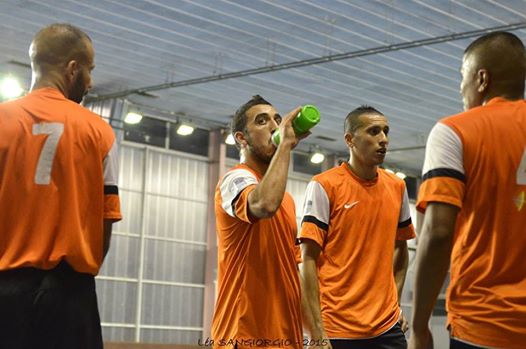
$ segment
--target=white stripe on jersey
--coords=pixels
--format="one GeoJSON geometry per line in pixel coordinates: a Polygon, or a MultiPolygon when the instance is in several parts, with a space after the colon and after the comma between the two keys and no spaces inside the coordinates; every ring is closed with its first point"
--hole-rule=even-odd
{"type": "Polygon", "coordinates": [[[465,174],[463,163],[463,145],[458,135],[453,129],[446,125],[439,122],[434,126],[429,135],[426,146],[425,159],[423,167],[422,175],[424,175],[430,171],[441,168],[456,170],[462,174],[465,174]]]}
{"type": "Polygon", "coordinates": [[[104,186],[117,186],[118,184],[119,168],[118,147],[115,139],[110,150],[104,159],[103,164],[104,186]]]}
{"type": "Polygon", "coordinates": [[[308,185],[306,189],[303,211],[303,218],[306,216],[313,216],[319,221],[328,225],[329,224],[330,210],[330,205],[328,197],[326,192],[321,184],[315,181],[311,181],[308,185]]]}
{"type": "Polygon", "coordinates": [[[405,222],[406,221],[411,218],[409,202],[407,189],[404,184],[404,191],[402,203],[400,213],[399,219],[399,223],[405,222]]]}
{"type": "Polygon", "coordinates": [[[237,169],[229,172],[224,176],[222,181],[220,185],[221,199],[223,209],[232,217],[236,217],[233,206],[234,202],[233,202],[245,188],[251,185],[259,183],[254,174],[247,170],[243,169],[237,169]]]}

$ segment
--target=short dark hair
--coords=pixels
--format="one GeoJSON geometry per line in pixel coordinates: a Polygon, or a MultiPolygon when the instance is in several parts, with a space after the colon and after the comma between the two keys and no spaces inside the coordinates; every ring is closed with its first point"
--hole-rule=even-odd
{"type": "Polygon", "coordinates": [[[33,50],[31,58],[32,62],[38,65],[59,65],[72,59],[85,60],[86,42],[92,43],[91,38],[83,31],[77,27],[67,23],[54,23],[43,28],[35,34],[32,43],[37,49],[33,50]]]}
{"type": "Polygon", "coordinates": [[[465,50],[464,53],[465,54],[471,53],[477,49],[493,42],[499,42],[519,50],[524,51],[525,49],[523,42],[515,35],[511,33],[502,31],[497,31],[482,36],[473,41],[465,50]]]}
{"type": "Polygon", "coordinates": [[[526,51],[523,42],[513,33],[498,31],[479,37],[468,46],[465,51],[464,56],[472,56],[476,64],[476,69],[485,69],[492,74],[491,86],[500,95],[505,95],[509,97],[514,97],[523,98],[525,85],[526,65],[526,51]]]}
{"type": "MultiPolygon", "coordinates": [[[[252,107],[256,105],[262,105],[260,104],[268,105],[272,104],[259,95],[254,95],[251,99],[237,109],[235,113],[231,122],[231,132],[233,136],[237,131],[245,132],[247,123],[246,122],[246,111],[252,107]]],[[[237,141],[235,146],[238,146],[237,141]]]]}
{"type": "Polygon", "coordinates": [[[361,106],[351,111],[347,116],[345,120],[344,127],[344,133],[349,133],[353,134],[362,126],[362,122],[359,117],[364,114],[376,114],[384,116],[385,115],[373,107],[368,105],[361,105],[361,106]]]}

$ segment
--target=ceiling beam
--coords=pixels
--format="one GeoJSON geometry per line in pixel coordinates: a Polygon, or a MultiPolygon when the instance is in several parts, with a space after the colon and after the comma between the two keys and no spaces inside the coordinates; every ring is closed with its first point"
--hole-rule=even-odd
{"type": "Polygon", "coordinates": [[[413,41],[348,52],[330,55],[280,64],[273,65],[245,70],[223,74],[214,75],[191,79],[125,90],[113,93],[91,97],[86,97],[87,102],[93,102],[116,98],[124,97],[133,94],[144,94],[149,92],[204,83],[242,77],[295,68],[360,57],[425,46],[480,36],[489,33],[497,31],[512,31],[526,28],[526,21],[513,24],[505,25],[472,31],[465,32],[424,39],[413,41]]]}

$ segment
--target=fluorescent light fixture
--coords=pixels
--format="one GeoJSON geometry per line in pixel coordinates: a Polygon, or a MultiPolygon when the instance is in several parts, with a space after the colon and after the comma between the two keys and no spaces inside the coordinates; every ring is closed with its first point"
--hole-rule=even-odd
{"type": "Polygon", "coordinates": [[[9,76],[6,76],[2,81],[0,85],[0,94],[6,99],[16,98],[17,97],[21,95],[24,91],[17,79],[13,77],[9,76]]]}
{"type": "Polygon", "coordinates": [[[195,128],[186,124],[182,124],[178,127],[177,132],[177,134],[184,136],[192,134],[195,128]]]}
{"type": "Polygon", "coordinates": [[[389,173],[394,174],[396,173],[392,170],[387,168],[386,168],[384,170],[389,173]]]}
{"type": "Polygon", "coordinates": [[[310,159],[311,162],[315,164],[318,164],[324,161],[324,154],[323,154],[319,152],[314,152],[316,153],[313,153],[310,159]]]}
{"type": "Polygon", "coordinates": [[[225,140],[225,143],[229,145],[235,145],[235,141],[233,136],[232,134],[228,134],[228,135],[225,140]]]}
{"type": "Polygon", "coordinates": [[[124,120],[125,123],[130,124],[137,124],[142,120],[143,116],[140,114],[133,112],[129,112],[126,116],[124,120]]]}
{"type": "Polygon", "coordinates": [[[406,174],[400,171],[398,173],[397,171],[395,175],[400,178],[403,179],[404,179],[408,176],[406,174]]]}

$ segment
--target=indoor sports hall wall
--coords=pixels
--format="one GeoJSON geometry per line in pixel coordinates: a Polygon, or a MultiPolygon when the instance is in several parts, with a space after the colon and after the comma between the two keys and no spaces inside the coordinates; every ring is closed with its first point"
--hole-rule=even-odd
{"type": "Polygon", "coordinates": [[[130,341],[196,344],[201,335],[203,318],[204,271],[206,244],[208,167],[207,158],[139,145],[122,143],[120,151],[120,177],[119,184],[124,220],[114,226],[111,250],[97,280],[97,286],[105,341],[130,341]]]}

